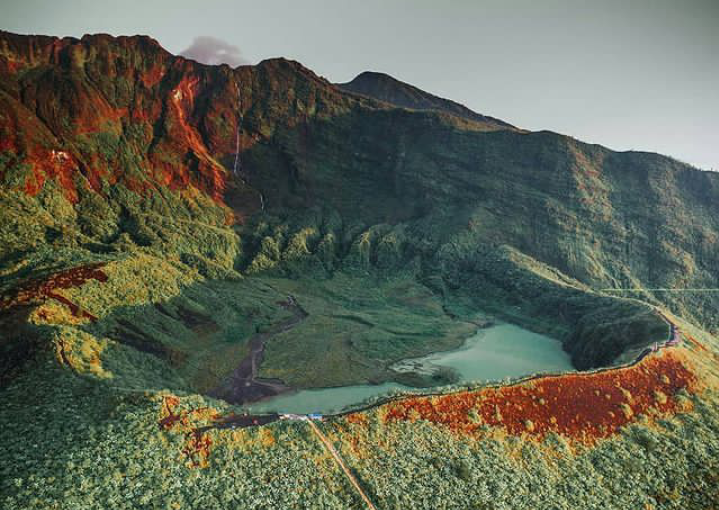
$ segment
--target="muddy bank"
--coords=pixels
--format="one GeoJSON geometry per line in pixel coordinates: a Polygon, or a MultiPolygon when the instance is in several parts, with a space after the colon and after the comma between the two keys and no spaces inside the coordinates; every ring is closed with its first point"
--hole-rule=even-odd
{"type": "Polygon", "coordinates": [[[289,296],[287,300],[279,304],[293,313],[291,317],[273,326],[267,331],[255,334],[249,341],[250,352],[226,380],[208,393],[209,396],[222,399],[233,404],[243,404],[257,401],[292,390],[280,380],[274,379],[264,379],[258,377],[259,369],[263,360],[266,342],[278,334],[292,329],[306,318],[308,314],[296,301],[293,296],[289,296]]]}
{"type": "Polygon", "coordinates": [[[243,428],[266,425],[280,419],[280,415],[275,413],[268,413],[270,414],[254,415],[239,415],[233,414],[223,418],[219,421],[210,425],[196,429],[198,432],[203,433],[206,431],[214,429],[243,428]]]}

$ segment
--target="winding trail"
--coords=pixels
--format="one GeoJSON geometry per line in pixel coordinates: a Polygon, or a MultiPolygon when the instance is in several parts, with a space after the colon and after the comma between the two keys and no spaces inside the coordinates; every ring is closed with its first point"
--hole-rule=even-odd
{"type": "Polygon", "coordinates": [[[324,435],[311,419],[305,417],[305,421],[308,423],[315,434],[320,440],[342,470],[347,478],[359,494],[369,509],[376,510],[376,508],[366,494],[362,489],[357,481],[350,471],[344,463],[341,457],[327,437],[324,435]]]}

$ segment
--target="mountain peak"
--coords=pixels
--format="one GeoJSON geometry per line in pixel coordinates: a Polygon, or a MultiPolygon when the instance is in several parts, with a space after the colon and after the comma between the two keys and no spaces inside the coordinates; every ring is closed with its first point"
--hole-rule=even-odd
{"type": "Polygon", "coordinates": [[[338,87],[346,91],[370,97],[396,106],[416,110],[426,110],[443,112],[476,122],[488,124],[500,129],[516,129],[515,126],[498,119],[478,113],[457,102],[437,96],[401,81],[388,74],[374,71],[364,71],[358,75],[350,82],[337,84],[338,87]]]}

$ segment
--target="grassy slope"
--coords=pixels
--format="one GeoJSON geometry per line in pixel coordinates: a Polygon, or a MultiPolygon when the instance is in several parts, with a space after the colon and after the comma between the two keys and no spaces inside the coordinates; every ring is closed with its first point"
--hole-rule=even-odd
{"type": "Polygon", "coordinates": [[[269,343],[261,372],[262,376],[279,378],[294,387],[330,386],[383,381],[397,376],[386,367],[399,359],[424,355],[434,350],[442,350],[457,346],[476,328],[468,322],[451,320],[443,311],[441,300],[411,277],[383,280],[368,275],[361,277],[337,273],[330,279],[317,281],[272,279],[272,285],[293,294],[310,316],[299,326],[278,336],[269,343]]]}

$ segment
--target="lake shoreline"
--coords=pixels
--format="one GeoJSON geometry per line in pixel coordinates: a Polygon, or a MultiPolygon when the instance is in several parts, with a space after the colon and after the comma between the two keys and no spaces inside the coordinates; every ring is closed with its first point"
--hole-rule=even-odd
{"type": "MultiPolygon", "coordinates": [[[[568,355],[559,341],[524,329],[512,324],[495,322],[490,325],[478,328],[475,334],[467,338],[460,347],[446,351],[439,351],[426,356],[397,362],[389,368],[396,370],[398,366],[409,374],[416,370],[425,371],[418,374],[422,377],[431,378],[436,371],[450,369],[456,372],[458,379],[450,384],[499,381],[509,378],[552,372],[567,372],[575,370],[568,355]]],[[[448,384],[439,384],[423,386],[411,386],[394,382],[386,382],[379,384],[367,384],[308,389],[290,390],[278,396],[247,404],[245,408],[254,412],[286,412],[304,414],[312,412],[338,412],[369,399],[381,396],[394,391],[404,391],[411,392],[443,387],[448,384]]]]}

